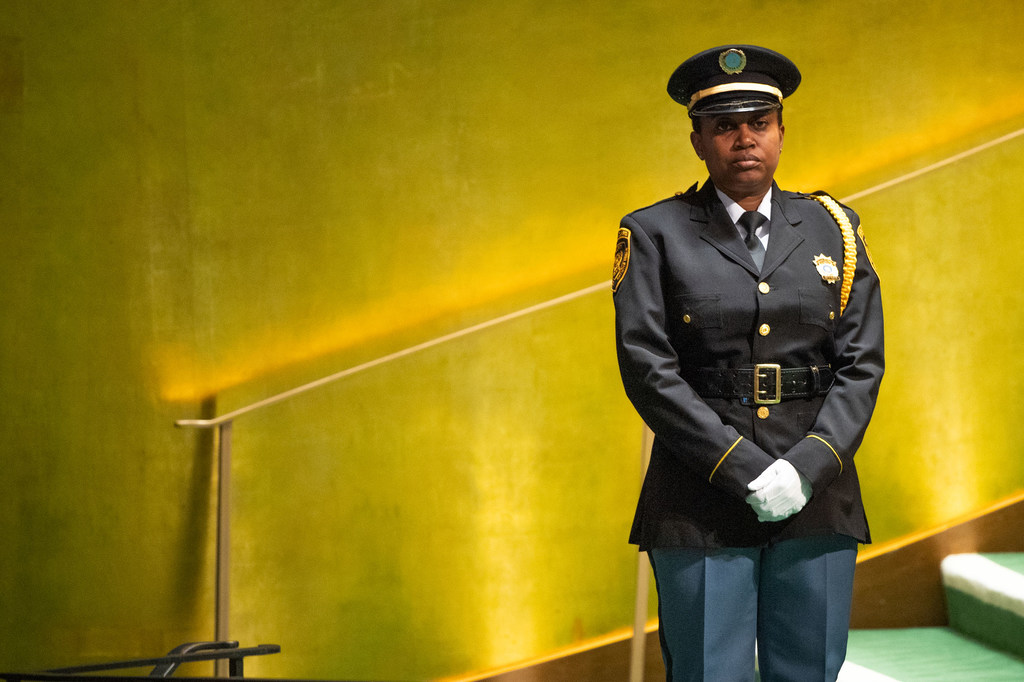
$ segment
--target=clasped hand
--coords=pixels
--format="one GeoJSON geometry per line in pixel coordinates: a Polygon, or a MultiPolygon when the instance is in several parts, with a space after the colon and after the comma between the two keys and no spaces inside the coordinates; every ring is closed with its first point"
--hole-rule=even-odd
{"type": "Polygon", "coordinates": [[[806,477],[799,473],[791,463],[783,459],[778,459],[748,485],[751,494],[746,497],[746,501],[755,511],[760,522],[780,521],[800,511],[810,498],[812,492],[810,483],[806,477]]]}

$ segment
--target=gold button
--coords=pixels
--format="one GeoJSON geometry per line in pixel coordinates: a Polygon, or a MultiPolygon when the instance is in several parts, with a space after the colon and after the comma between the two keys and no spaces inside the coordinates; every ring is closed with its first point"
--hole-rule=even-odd
{"type": "Polygon", "coordinates": [[[760,282],[758,286],[759,291],[763,294],[766,294],[770,292],[770,285],[766,282],[760,282]]]}
{"type": "Polygon", "coordinates": [[[759,333],[761,336],[765,336],[769,335],[771,330],[769,324],[762,324],[759,329],[759,333]]]}
{"type": "Polygon", "coordinates": [[[683,321],[688,324],[690,323],[692,319],[690,315],[686,313],[683,317],[683,321]]]}
{"type": "Polygon", "coordinates": [[[760,419],[764,419],[768,418],[769,414],[769,409],[764,406],[760,406],[757,411],[757,415],[760,419]]]}
{"type": "Polygon", "coordinates": [[[832,320],[834,320],[835,316],[835,312],[834,311],[830,311],[829,315],[829,319],[832,320]]]}

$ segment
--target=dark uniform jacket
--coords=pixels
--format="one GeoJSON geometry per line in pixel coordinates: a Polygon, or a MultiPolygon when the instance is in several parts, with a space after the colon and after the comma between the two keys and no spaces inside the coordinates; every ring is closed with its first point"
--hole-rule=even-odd
{"type": "MultiPolygon", "coordinates": [[[[845,311],[840,315],[844,248],[842,231],[829,211],[810,196],[773,189],[769,244],[760,275],[710,181],[702,187],[626,215],[621,222],[613,283],[619,367],[627,396],[655,435],[650,465],[642,488],[630,539],[644,550],[656,547],[757,547],[788,538],[840,533],[870,542],[854,458],[872,413],[883,372],[883,326],[879,282],[860,236],[856,235],[856,270],[845,311]],[[784,367],[830,367],[835,381],[818,396],[789,399],[774,405],[745,404],[737,399],[702,397],[684,377],[696,369],[751,367],[758,363],[776,363],[784,367]],[[813,495],[802,511],[779,523],[762,523],[745,500],[748,484],[778,458],[785,458],[812,483],[813,495]],[[814,262],[822,255],[833,260],[841,280],[830,284],[814,262]]],[[[855,231],[859,225],[857,214],[843,207],[855,231]]]]}

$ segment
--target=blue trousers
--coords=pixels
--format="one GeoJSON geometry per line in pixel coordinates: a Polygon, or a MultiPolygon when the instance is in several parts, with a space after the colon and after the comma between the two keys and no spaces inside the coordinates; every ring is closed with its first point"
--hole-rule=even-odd
{"type": "Polygon", "coordinates": [[[684,548],[654,549],[649,552],[658,591],[661,647],[669,682],[753,682],[755,673],[755,650],[761,682],[834,682],[845,659],[849,625],[857,541],[841,534],[782,541],[769,547],[735,548],[709,550],[684,548]]]}

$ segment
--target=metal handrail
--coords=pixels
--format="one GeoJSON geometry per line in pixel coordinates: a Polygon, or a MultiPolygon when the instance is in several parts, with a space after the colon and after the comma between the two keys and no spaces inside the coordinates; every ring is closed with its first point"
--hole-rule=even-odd
{"type": "MultiPolygon", "coordinates": [[[[404,349],[338,372],[213,418],[176,420],[175,425],[182,428],[217,429],[219,464],[217,542],[217,562],[215,626],[217,640],[228,640],[230,512],[231,427],[235,419],[370,369],[468,335],[596,292],[609,290],[610,282],[602,282],[585,288],[404,349]]],[[[934,171],[1024,135],[1024,127],[919,169],[842,198],[841,202],[848,203],[934,171]]],[[[634,650],[631,673],[631,680],[643,680],[642,667],[638,674],[635,667],[642,664],[639,652],[634,650]]],[[[646,588],[646,581],[638,579],[638,591],[646,588]]],[[[644,633],[637,625],[636,638],[642,640],[644,633]]],[[[638,596],[636,602],[638,611],[643,600],[638,596]]],[[[635,621],[640,622],[638,614],[635,621]]]]}
{"type": "MultiPolygon", "coordinates": [[[[604,282],[537,304],[381,357],[261,400],[214,418],[204,419],[183,419],[175,421],[175,425],[181,427],[212,428],[241,416],[283,401],[360,372],[447,342],[581,297],[604,289],[609,283],[604,282]]],[[[932,164],[840,199],[843,204],[859,199],[934,171],[1024,135],[1024,128],[1021,128],[932,164]]]]}
{"type": "MultiPolygon", "coordinates": [[[[353,375],[507,322],[601,291],[610,291],[610,281],[597,284],[436,338],[355,366],[267,398],[217,417],[206,419],[182,419],[174,422],[178,428],[217,429],[218,476],[215,599],[215,639],[229,640],[230,582],[230,514],[232,430],[234,420],[240,417],[327,385],[353,375]]],[[[223,662],[218,662],[217,675],[227,675],[223,662]]]]}
{"type": "Polygon", "coordinates": [[[574,292],[447,334],[338,372],[262,400],[217,417],[206,419],[183,419],[175,421],[175,425],[180,427],[211,428],[230,422],[241,416],[281,402],[361,372],[448,342],[551,307],[603,290],[610,290],[610,282],[602,282],[574,292]]]}

